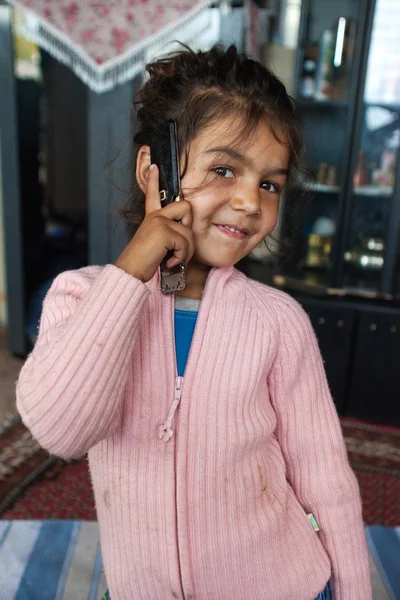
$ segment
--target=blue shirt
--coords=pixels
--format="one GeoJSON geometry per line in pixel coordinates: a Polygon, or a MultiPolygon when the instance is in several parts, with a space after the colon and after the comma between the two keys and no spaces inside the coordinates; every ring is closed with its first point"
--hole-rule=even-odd
{"type": "Polygon", "coordinates": [[[174,314],[175,336],[175,342],[178,372],[178,376],[183,376],[185,369],[187,360],[194,331],[198,314],[198,312],[194,311],[183,310],[175,309],[174,314]]]}

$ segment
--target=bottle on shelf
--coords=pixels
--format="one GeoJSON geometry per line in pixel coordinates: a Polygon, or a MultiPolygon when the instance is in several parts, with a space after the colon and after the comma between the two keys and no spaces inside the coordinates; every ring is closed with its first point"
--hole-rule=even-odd
{"type": "Polygon", "coordinates": [[[318,185],[322,186],[335,187],[338,185],[338,171],[336,166],[330,165],[326,163],[320,163],[317,168],[315,181],[318,185]]]}
{"type": "Polygon", "coordinates": [[[300,87],[300,95],[304,98],[311,98],[315,97],[316,85],[316,75],[318,56],[318,44],[313,42],[306,42],[304,49],[304,55],[300,87]]]}
{"type": "Polygon", "coordinates": [[[353,58],[356,33],[356,21],[342,16],[338,20],[333,28],[325,30],[322,36],[319,49],[319,57],[315,84],[316,92],[315,97],[319,100],[343,100],[347,98],[349,84],[351,64],[353,58]]]}
{"type": "Polygon", "coordinates": [[[315,97],[320,100],[325,100],[331,97],[332,74],[333,68],[334,44],[334,34],[330,29],[324,31],[321,41],[319,51],[319,57],[316,78],[316,90],[315,97]]]}
{"type": "Polygon", "coordinates": [[[395,180],[395,172],[396,168],[397,156],[399,149],[399,141],[400,143],[399,134],[400,136],[399,130],[395,130],[391,136],[387,141],[381,157],[381,170],[386,176],[388,186],[393,188],[395,180]]]}
{"type": "Polygon", "coordinates": [[[346,99],[348,95],[351,72],[351,65],[354,55],[356,35],[357,23],[354,19],[340,17],[336,25],[335,36],[335,48],[333,60],[333,98],[340,100],[346,99]]]}
{"type": "Polygon", "coordinates": [[[357,165],[353,177],[353,184],[354,188],[364,187],[370,183],[369,174],[366,164],[366,152],[360,151],[358,155],[357,165]]]}
{"type": "Polygon", "coordinates": [[[380,189],[386,188],[387,192],[390,193],[394,186],[395,180],[395,175],[397,156],[399,145],[399,134],[397,129],[386,142],[382,152],[379,169],[374,163],[371,175],[372,183],[377,189],[382,188],[380,189]]]}
{"type": "Polygon", "coordinates": [[[316,178],[316,183],[320,185],[325,185],[328,168],[328,167],[327,163],[320,163],[318,167],[316,178]]]}
{"type": "Polygon", "coordinates": [[[311,98],[315,96],[315,83],[316,61],[309,59],[304,61],[300,92],[302,97],[307,98],[311,98]]]}
{"type": "Polygon", "coordinates": [[[329,186],[337,186],[338,182],[337,172],[337,168],[334,166],[329,166],[327,171],[326,180],[326,185],[329,186]]]}

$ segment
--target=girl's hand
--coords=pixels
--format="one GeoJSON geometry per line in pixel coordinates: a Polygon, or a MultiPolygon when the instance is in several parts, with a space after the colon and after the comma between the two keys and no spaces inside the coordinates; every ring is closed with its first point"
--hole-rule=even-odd
{"type": "Polygon", "coordinates": [[[162,209],[159,194],[159,172],[156,165],[150,165],[145,203],[145,218],[132,239],[115,262],[115,265],[143,282],[150,281],[168,251],[173,251],[173,255],[167,262],[167,267],[171,268],[182,262],[186,264],[190,261],[194,253],[194,245],[193,234],[190,228],[192,223],[191,205],[186,201],[173,202],[162,209]]]}

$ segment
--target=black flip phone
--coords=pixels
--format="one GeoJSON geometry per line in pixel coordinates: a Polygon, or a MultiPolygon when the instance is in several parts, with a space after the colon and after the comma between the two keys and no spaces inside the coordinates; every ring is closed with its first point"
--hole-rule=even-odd
{"type": "MultiPolygon", "coordinates": [[[[152,132],[150,147],[151,162],[157,164],[159,171],[159,183],[161,206],[164,207],[168,204],[175,201],[179,201],[180,187],[179,155],[177,144],[176,125],[174,121],[170,120],[160,126],[152,132]]],[[[160,266],[161,280],[161,291],[165,294],[171,294],[186,288],[186,271],[184,263],[181,263],[171,269],[167,268],[166,263],[169,258],[174,255],[172,251],[167,253],[160,266]]]]}

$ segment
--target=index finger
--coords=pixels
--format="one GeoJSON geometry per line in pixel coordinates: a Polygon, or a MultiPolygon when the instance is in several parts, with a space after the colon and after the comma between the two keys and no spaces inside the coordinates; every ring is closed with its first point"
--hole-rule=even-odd
{"type": "Polygon", "coordinates": [[[147,187],[145,201],[145,214],[147,215],[157,210],[161,209],[161,204],[159,190],[159,171],[157,165],[153,163],[150,167],[148,172],[147,187]]]}

